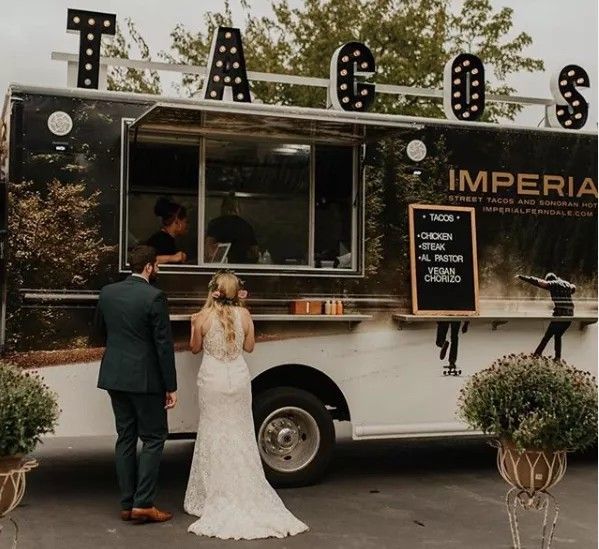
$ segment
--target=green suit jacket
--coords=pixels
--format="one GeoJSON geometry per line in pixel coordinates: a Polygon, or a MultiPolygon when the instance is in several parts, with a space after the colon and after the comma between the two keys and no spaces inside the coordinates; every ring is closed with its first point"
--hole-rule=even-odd
{"type": "Polygon", "coordinates": [[[123,281],[105,286],[101,291],[94,321],[94,339],[98,342],[105,342],[106,348],[101,364],[98,383],[98,387],[102,389],[136,393],[161,393],[167,391],[172,392],[177,389],[173,342],[166,297],[162,291],[154,287],[141,277],[131,275],[123,281]]]}

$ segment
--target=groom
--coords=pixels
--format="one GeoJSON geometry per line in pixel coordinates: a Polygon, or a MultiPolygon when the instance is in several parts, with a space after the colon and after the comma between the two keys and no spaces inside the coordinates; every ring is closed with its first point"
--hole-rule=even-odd
{"type": "Polygon", "coordinates": [[[149,283],[156,278],[158,269],[154,247],[138,246],[128,256],[133,274],[123,281],[105,286],[101,291],[95,319],[96,336],[105,341],[106,347],[99,373],[98,387],[108,391],[112,404],[118,436],[115,449],[117,474],[121,492],[121,520],[141,522],[163,522],[171,519],[173,514],[158,510],[154,504],[160,461],[165,441],[168,435],[167,410],[175,406],[177,387],[173,345],[166,296],[149,283]],[[144,443],[138,461],[136,455],[138,438],[144,443]]]}

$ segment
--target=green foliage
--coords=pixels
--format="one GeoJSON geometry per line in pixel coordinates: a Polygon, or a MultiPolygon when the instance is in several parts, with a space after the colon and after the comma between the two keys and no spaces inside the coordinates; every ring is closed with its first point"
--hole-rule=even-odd
{"type": "Polygon", "coordinates": [[[12,184],[9,193],[10,266],[8,271],[22,273],[27,283],[42,287],[50,282],[54,288],[77,287],[84,285],[88,276],[94,273],[103,253],[107,251],[102,239],[99,225],[95,217],[95,212],[99,205],[100,190],[89,194],[84,183],[64,184],[57,180],[52,180],[43,192],[33,189],[32,183],[12,184]]]}
{"type": "MultiPolygon", "coordinates": [[[[253,50],[247,54],[248,61],[263,66],[273,59],[277,60],[275,71],[326,77],[332,52],[342,43],[352,40],[362,41],[370,47],[377,62],[376,82],[383,84],[400,84],[419,87],[442,88],[444,64],[455,54],[464,51],[479,55],[497,78],[503,81],[510,73],[520,70],[541,70],[543,62],[521,55],[521,51],[532,41],[524,32],[512,40],[505,39],[512,30],[512,11],[506,8],[494,13],[489,0],[466,0],[458,14],[452,12],[453,4],[446,0],[408,0],[401,2],[389,0],[364,0],[355,2],[308,0],[299,9],[290,9],[286,0],[273,3],[275,18],[258,21],[249,18],[246,33],[253,50]],[[262,46],[258,38],[269,37],[262,46]]],[[[372,110],[380,112],[437,117],[444,117],[441,102],[412,97],[401,97],[379,94],[372,110]]],[[[286,88],[281,102],[309,106],[324,106],[321,90],[286,88]]],[[[486,112],[487,119],[496,119],[501,116],[512,118],[518,111],[512,106],[494,104],[486,112]]],[[[498,91],[489,86],[489,94],[498,91]]],[[[260,90],[256,87],[255,94],[260,97],[260,90]]]]}
{"type": "MultiPolygon", "coordinates": [[[[160,77],[156,71],[140,70],[115,66],[109,68],[107,76],[107,88],[114,91],[123,91],[139,93],[157,94],[161,93],[160,77]]],[[[134,58],[151,61],[151,56],[149,48],[130,17],[125,20],[127,30],[125,35],[122,28],[117,24],[115,36],[113,40],[102,45],[102,56],[113,58],[119,58],[130,59],[132,44],[134,44],[139,56],[134,58]]]]}
{"type": "MultiPolygon", "coordinates": [[[[171,33],[172,44],[170,52],[161,52],[160,56],[166,61],[171,63],[198,66],[206,65],[210,51],[213,33],[218,26],[232,26],[232,16],[229,1],[225,0],[222,12],[208,12],[204,14],[203,21],[204,29],[194,33],[190,31],[182,24],[178,24],[171,33]]],[[[178,92],[184,96],[193,96],[201,89],[201,82],[197,75],[184,74],[180,85],[175,86],[178,92]]]]}
{"type": "Polygon", "coordinates": [[[407,158],[406,149],[409,139],[401,137],[382,138],[369,152],[365,174],[366,198],[366,271],[368,275],[377,275],[377,284],[405,284],[405,288],[398,288],[398,294],[407,292],[409,281],[409,251],[408,204],[415,203],[425,204],[442,202],[445,198],[444,175],[449,164],[445,140],[441,138],[431,145],[431,153],[417,165],[419,173],[415,173],[415,165],[407,158]],[[382,261],[385,265],[384,273],[378,271],[382,261]],[[380,277],[390,277],[387,281],[380,277]]]}
{"type": "Polygon", "coordinates": [[[35,190],[31,182],[10,185],[8,201],[9,208],[8,225],[9,230],[7,271],[11,273],[8,289],[7,343],[8,349],[15,349],[18,343],[35,344],[41,332],[46,340],[52,339],[60,325],[61,311],[54,308],[38,308],[30,310],[22,307],[20,290],[24,288],[79,288],[85,285],[89,276],[94,275],[103,258],[113,249],[104,244],[96,214],[99,205],[100,191],[89,193],[84,184],[65,184],[53,179],[44,190],[35,190]],[[34,323],[39,326],[38,333],[22,329],[23,323],[34,323]],[[17,341],[16,334],[33,333],[31,342],[17,341]]]}
{"type": "Polygon", "coordinates": [[[42,435],[53,432],[58,419],[59,411],[56,394],[49,390],[38,375],[22,371],[12,365],[0,362],[0,456],[10,456],[18,454],[26,454],[32,451],[38,443],[42,435]]]}
{"type": "Polygon", "coordinates": [[[492,436],[513,441],[519,449],[558,451],[562,450],[577,451],[592,445],[597,439],[597,381],[587,372],[576,369],[563,361],[535,355],[511,354],[496,360],[491,367],[476,373],[459,393],[459,414],[470,426],[492,436]]]}
{"type": "MultiPolygon", "coordinates": [[[[465,0],[456,14],[453,9],[456,5],[449,0],[357,0],[351,3],[344,0],[306,0],[300,8],[291,9],[287,0],[273,0],[271,17],[256,17],[252,15],[250,2],[241,2],[246,25],[243,33],[245,57],[249,70],[327,78],[331,55],[343,43],[354,40],[362,41],[371,48],[377,63],[376,82],[430,88],[442,88],[444,64],[456,53],[469,52],[480,56],[495,81],[504,82],[511,74],[521,71],[535,72],[544,69],[543,62],[523,53],[533,40],[526,32],[513,33],[513,11],[509,8],[493,9],[490,0],[465,0]]],[[[193,32],[180,22],[171,33],[172,44],[169,51],[159,53],[166,62],[196,66],[206,65],[214,29],[219,26],[232,26],[231,4],[226,0],[220,12],[206,12],[200,30],[193,32]]],[[[255,98],[265,103],[317,107],[326,107],[326,91],[322,88],[259,82],[253,82],[252,89],[255,98]]],[[[440,100],[379,93],[372,110],[379,112],[444,118],[440,100]]],[[[144,76],[140,71],[128,70],[110,76],[109,89],[138,91],[159,89],[158,75],[144,76]]],[[[485,112],[484,120],[513,119],[522,107],[516,104],[489,103],[485,112]]],[[[177,88],[181,95],[194,96],[202,89],[199,75],[185,74],[177,88]]],[[[113,46],[105,51],[116,57],[129,57],[131,46],[123,34],[119,32],[113,46]]],[[[129,34],[145,59],[150,59],[149,50],[131,21],[127,20],[129,34]]],[[[516,90],[504,84],[492,86],[487,78],[487,93],[510,94],[516,90]]]]}

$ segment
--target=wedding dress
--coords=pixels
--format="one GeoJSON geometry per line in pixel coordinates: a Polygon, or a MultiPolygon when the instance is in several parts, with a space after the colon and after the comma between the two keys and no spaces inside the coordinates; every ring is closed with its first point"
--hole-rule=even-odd
{"type": "Polygon", "coordinates": [[[250,374],[242,353],[244,334],[239,308],[234,308],[235,343],[227,346],[223,327],[220,321],[213,317],[203,341],[203,358],[198,375],[199,409],[199,426],[184,504],[185,512],[201,518],[189,526],[188,531],[195,534],[228,539],[253,539],[294,535],[309,529],[291,514],[265,478],[254,433],[251,405],[251,381],[250,374]]]}

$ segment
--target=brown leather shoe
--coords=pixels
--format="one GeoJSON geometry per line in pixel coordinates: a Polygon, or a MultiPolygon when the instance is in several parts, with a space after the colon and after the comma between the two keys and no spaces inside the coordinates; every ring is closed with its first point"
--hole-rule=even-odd
{"type": "Polygon", "coordinates": [[[131,510],[122,510],[120,513],[120,517],[122,521],[130,521],[131,519],[131,510]]]}
{"type": "Polygon", "coordinates": [[[131,520],[137,523],[156,522],[165,522],[171,519],[173,516],[171,513],[158,510],[155,506],[150,508],[133,508],[131,512],[131,520]]]}

